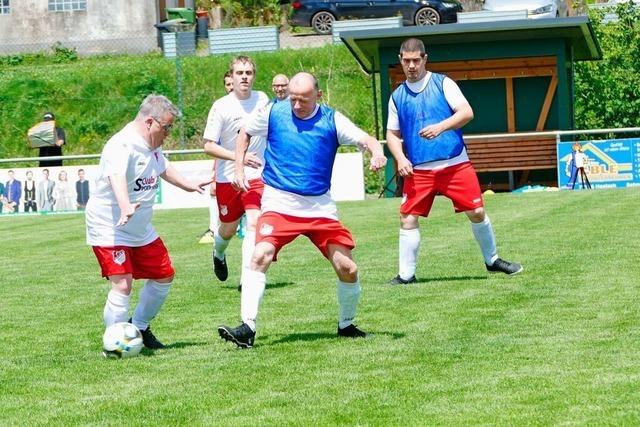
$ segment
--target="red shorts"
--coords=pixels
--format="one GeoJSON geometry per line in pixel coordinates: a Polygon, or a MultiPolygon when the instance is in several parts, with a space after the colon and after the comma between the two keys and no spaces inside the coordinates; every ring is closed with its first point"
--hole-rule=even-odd
{"type": "Polygon", "coordinates": [[[109,247],[93,246],[92,248],[101,267],[102,277],[108,277],[114,275],[132,274],[134,279],[144,278],[147,279],[161,279],[173,276],[175,272],[170,258],[167,249],[160,238],[144,246],[138,247],[119,246],[109,247]]]}
{"type": "Polygon", "coordinates": [[[413,175],[404,178],[403,195],[400,213],[413,215],[428,216],[436,194],[444,195],[452,201],[456,212],[470,211],[483,206],[481,191],[475,170],[470,162],[466,162],[439,170],[415,170],[413,175]]]}
{"type": "Polygon", "coordinates": [[[337,244],[352,250],[356,245],[350,233],[339,221],[326,218],[305,218],[287,215],[275,212],[265,212],[259,217],[256,228],[256,244],[263,242],[267,242],[275,246],[276,251],[274,257],[274,262],[277,258],[277,255],[281,248],[291,242],[300,235],[308,237],[312,242],[321,252],[326,258],[328,255],[328,244],[337,244]]]}
{"type": "Polygon", "coordinates": [[[239,192],[234,189],[230,183],[216,183],[217,202],[219,209],[219,217],[221,222],[226,223],[233,222],[241,218],[245,211],[249,209],[261,209],[261,199],[264,188],[264,184],[261,178],[257,178],[249,181],[249,188],[247,192],[239,192]]]}

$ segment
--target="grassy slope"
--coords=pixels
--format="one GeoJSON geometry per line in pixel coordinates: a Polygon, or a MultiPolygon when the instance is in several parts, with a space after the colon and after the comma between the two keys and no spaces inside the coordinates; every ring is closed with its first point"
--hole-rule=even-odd
{"type": "Polygon", "coordinates": [[[395,288],[384,284],[397,271],[397,199],[340,204],[341,216],[356,238],[363,289],[358,324],[375,336],[358,341],[336,339],[335,277],[329,266],[304,238],[287,247],[269,272],[267,290],[260,315],[257,346],[251,351],[239,351],[215,337],[215,325],[237,322],[239,310],[238,282],[239,241],[230,245],[231,276],[223,285],[211,278],[209,246],[195,243],[208,215],[204,210],[157,211],[155,223],[173,255],[178,273],[171,295],[153,328],[171,348],[124,362],[100,359],[101,314],[107,287],[85,242],[82,215],[0,218],[0,234],[11,237],[0,254],[3,271],[0,304],[0,378],[1,424],[155,424],[288,425],[563,424],[638,424],[640,334],[638,312],[640,234],[636,219],[640,203],[637,189],[493,196],[486,199],[502,256],[523,262],[526,271],[517,277],[487,276],[466,219],[452,215],[448,201],[438,199],[431,219],[422,223],[422,246],[417,285],[395,288]]]}
{"type": "MultiPolygon", "coordinates": [[[[58,115],[60,125],[66,129],[68,138],[67,154],[98,153],[106,139],[133,117],[142,98],[151,91],[164,94],[178,102],[176,67],[174,62],[157,55],[131,57],[127,56],[83,58],[76,62],[61,64],[44,64],[0,67],[0,159],[35,155],[34,151],[26,148],[25,132],[42,117],[43,111],[52,110],[58,115]]],[[[316,74],[325,93],[325,101],[345,113],[367,131],[374,132],[370,79],[361,72],[355,60],[344,46],[328,46],[320,49],[284,50],[273,53],[256,53],[251,55],[256,61],[258,70],[255,88],[264,91],[271,97],[271,78],[278,73],[294,74],[299,71],[309,71],[316,74]]],[[[186,148],[201,148],[200,138],[212,100],[223,96],[222,77],[233,55],[214,56],[185,58],[182,63],[186,148]]],[[[179,131],[174,131],[173,140],[166,145],[170,148],[178,148],[179,131]]]]}

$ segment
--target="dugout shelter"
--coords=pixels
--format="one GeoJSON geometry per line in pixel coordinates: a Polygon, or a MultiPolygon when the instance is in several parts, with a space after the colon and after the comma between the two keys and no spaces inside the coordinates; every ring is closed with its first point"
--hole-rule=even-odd
{"type": "MultiPolygon", "coordinates": [[[[428,55],[427,69],[447,75],[458,83],[474,110],[475,118],[464,127],[464,136],[574,129],[574,65],[576,61],[597,60],[602,58],[602,52],[588,16],[566,18],[463,23],[430,26],[346,31],[340,34],[343,41],[365,72],[374,76],[373,97],[381,96],[383,131],[386,124],[387,105],[391,92],[405,79],[398,57],[399,46],[408,37],[420,38],[425,44],[428,55]],[[375,89],[375,73],[380,75],[380,90],[375,89]]],[[[477,171],[483,188],[506,190],[528,183],[557,185],[556,168],[556,140],[554,136],[516,136],[507,139],[488,136],[477,139],[465,139],[469,156],[477,171]]],[[[385,173],[388,181],[396,171],[393,162],[389,162],[385,173]]],[[[395,188],[392,179],[386,195],[394,194],[395,188]]]]}

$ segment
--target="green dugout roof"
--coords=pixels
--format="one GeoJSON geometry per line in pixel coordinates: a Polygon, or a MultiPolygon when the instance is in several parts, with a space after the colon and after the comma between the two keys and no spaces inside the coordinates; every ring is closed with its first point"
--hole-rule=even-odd
{"type": "Polygon", "coordinates": [[[595,60],[602,59],[602,52],[589,19],[585,16],[544,19],[529,19],[491,22],[444,24],[443,25],[366,30],[343,31],[339,34],[344,43],[367,73],[380,72],[380,51],[389,47],[397,49],[405,38],[416,37],[425,40],[429,51],[429,46],[491,42],[531,41],[549,39],[564,39],[572,50],[574,60],[595,60]]]}

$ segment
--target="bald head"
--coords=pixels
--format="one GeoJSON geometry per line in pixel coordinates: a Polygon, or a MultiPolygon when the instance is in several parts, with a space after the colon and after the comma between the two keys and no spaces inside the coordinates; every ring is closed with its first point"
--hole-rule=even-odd
{"type": "Polygon", "coordinates": [[[289,94],[294,114],[298,117],[303,119],[308,117],[314,112],[317,101],[323,93],[319,89],[317,79],[310,73],[301,72],[292,77],[289,83],[289,94]]]}
{"type": "Polygon", "coordinates": [[[289,80],[287,76],[283,74],[277,74],[272,81],[272,89],[276,97],[279,101],[286,99],[289,94],[288,89],[289,80]]]}

